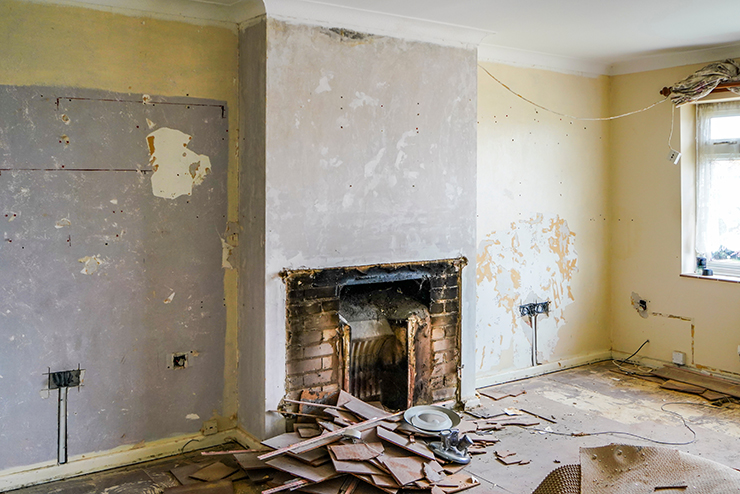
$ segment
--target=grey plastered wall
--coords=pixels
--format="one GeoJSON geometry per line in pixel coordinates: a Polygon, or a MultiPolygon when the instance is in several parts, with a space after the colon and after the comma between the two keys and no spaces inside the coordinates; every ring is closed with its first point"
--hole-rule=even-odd
{"type": "Polygon", "coordinates": [[[227,110],[224,102],[189,98],[151,97],[145,105],[141,96],[68,88],[0,86],[0,221],[3,238],[0,247],[0,377],[0,444],[14,446],[0,448],[0,469],[56,460],[57,392],[45,393],[45,372],[81,367],[86,370],[83,388],[69,394],[69,456],[198,431],[205,420],[222,411],[225,325],[220,237],[226,224],[227,110]],[[161,128],[177,129],[193,137],[186,149],[210,158],[212,172],[188,195],[167,199],[153,195],[147,135],[161,128]],[[188,352],[190,367],[179,370],[166,369],[171,353],[188,352]]]}
{"type": "Polygon", "coordinates": [[[239,303],[239,375],[238,379],[239,397],[239,425],[247,431],[258,436],[264,436],[264,418],[265,374],[272,371],[265,359],[265,244],[265,149],[266,51],[266,20],[262,18],[256,22],[241,28],[239,41],[240,65],[240,160],[239,164],[240,204],[239,221],[241,228],[240,240],[239,303]]]}
{"type": "MultiPolygon", "coordinates": [[[[463,389],[463,397],[471,397],[474,391],[475,253],[476,175],[476,54],[473,50],[296,24],[270,19],[268,23],[266,118],[265,317],[267,373],[265,386],[266,409],[275,408],[284,392],[285,366],[285,288],[278,274],[282,269],[326,267],[451,258],[465,255],[471,263],[463,270],[463,389]]],[[[278,431],[278,425],[267,415],[267,431],[278,431]]]]}

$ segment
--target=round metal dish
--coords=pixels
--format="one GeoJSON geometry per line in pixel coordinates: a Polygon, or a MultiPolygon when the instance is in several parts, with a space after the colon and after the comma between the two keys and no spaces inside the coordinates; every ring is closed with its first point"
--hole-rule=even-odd
{"type": "Polygon", "coordinates": [[[429,405],[423,405],[410,408],[404,414],[404,418],[408,423],[421,430],[431,432],[437,432],[450,429],[456,426],[460,423],[460,417],[453,411],[442,407],[429,405]]]}

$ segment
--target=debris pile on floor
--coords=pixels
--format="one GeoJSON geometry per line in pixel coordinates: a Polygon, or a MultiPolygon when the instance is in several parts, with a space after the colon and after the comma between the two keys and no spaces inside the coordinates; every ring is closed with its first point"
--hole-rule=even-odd
{"type": "Polygon", "coordinates": [[[727,402],[735,399],[740,399],[740,383],[720,377],[710,375],[697,371],[683,368],[666,366],[657,369],[643,368],[629,362],[615,361],[617,368],[612,371],[619,373],[637,377],[658,383],[661,388],[696,395],[714,403],[719,402],[727,402]],[[630,364],[634,366],[635,370],[630,369],[623,364],[630,364]]]}
{"type": "MultiPolygon", "coordinates": [[[[486,449],[499,441],[491,434],[510,425],[526,426],[540,423],[519,410],[509,409],[496,414],[472,414],[470,419],[462,420],[454,411],[438,406],[423,406],[396,413],[390,413],[341,391],[335,404],[284,400],[292,406],[301,405],[299,409],[282,413],[313,421],[294,423],[293,431],[273,437],[261,443],[269,449],[226,452],[238,463],[238,470],[219,460],[203,468],[198,464],[171,471],[185,485],[165,490],[166,493],[233,493],[233,475],[245,475],[265,494],[272,494],[297,490],[311,494],[395,494],[400,490],[424,491],[433,494],[451,494],[480,485],[479,481],[464,470],[472,455],[488,453],[486,449]]],[[[527,464],[529,460],[507,451],[490,451],[504,465],[527,464]]]]}

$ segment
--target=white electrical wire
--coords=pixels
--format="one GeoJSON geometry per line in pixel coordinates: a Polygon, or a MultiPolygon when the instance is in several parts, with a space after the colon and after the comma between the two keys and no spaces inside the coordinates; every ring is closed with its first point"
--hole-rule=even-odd
{"type": "Polygon", "coordinates": [[[668,146],[671,151],[675,151],[672,146],[672,144],[671,144],[674,131],[675,108],[675,105],[672,105],[671,122],[671,127],[669,136],[668,141],[668,146]]]}
{"type": "Polygon", "coordinates": [[[479,64],[479,67],[494,80],[514,95],[538,108],[554,114],[575,120],[592,121],[606,121],[613,120],[646,111],[664,102],[670,98],[667,97],[644,108],[630,112],[614,116],[606,117],[582,117],[574,116],[552,110],[536,103],[528,99],[515,91],[498,79],[485,68],[479,64]]]}

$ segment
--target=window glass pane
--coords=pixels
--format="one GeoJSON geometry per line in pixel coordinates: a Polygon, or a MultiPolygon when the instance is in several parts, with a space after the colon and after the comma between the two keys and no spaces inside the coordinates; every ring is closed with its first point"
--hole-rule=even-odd
{"type": "Polygon", "coordinates": [[[740,116],[729,116],[727,117],[719,117],[711,118],[710,125],[710,140],[727,139],[740,138],[740,116]]]}
{"type": "Polygon", "coordinates": [[[740,203],[738,199],[738,191],[740,191],[740,160],[714,161],[711,165],[711,179],[705,184],[708,188],[708,208],[706,222],[707,245],[713,259],[734,259],[740,257],[740,203]]]}

